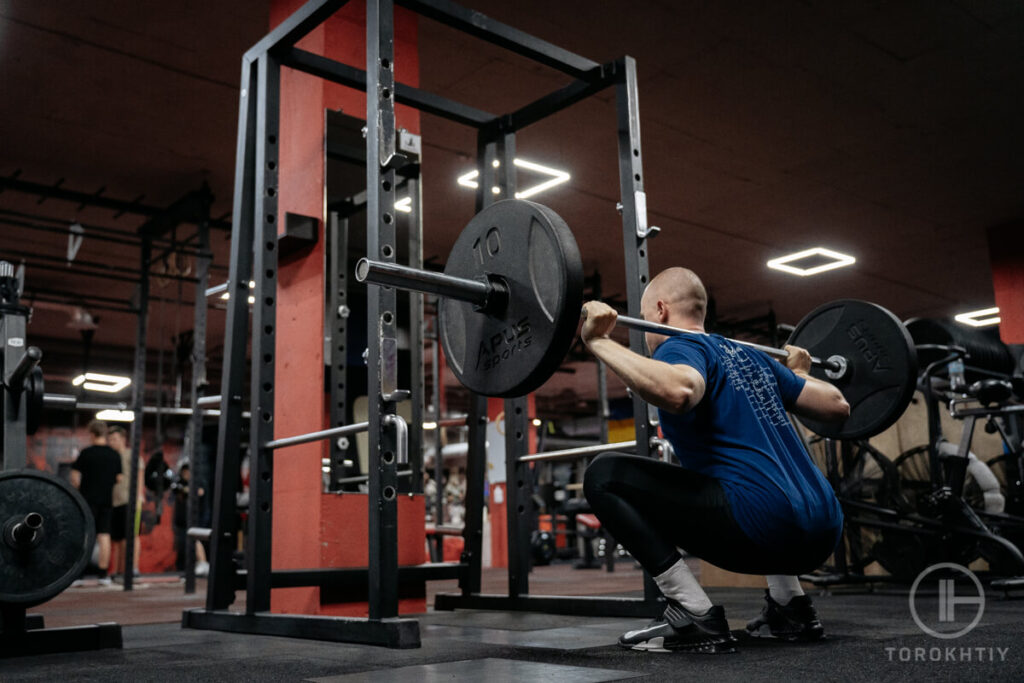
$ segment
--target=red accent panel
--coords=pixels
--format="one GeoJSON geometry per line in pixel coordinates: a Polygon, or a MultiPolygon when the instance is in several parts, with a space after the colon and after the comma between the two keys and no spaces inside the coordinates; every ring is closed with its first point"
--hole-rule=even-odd
{"type": "MultiPolygon", "coordinates": [[[[320,567],[364,567],[368,565],[368,497],[363,494],[321,495],[321,505],[323,525],[320,567]]],[[[416,565],[427,562],[425,524],[425,503],[422,495],[398,497],[398,560],[400,565],[416,565]]],[[[339,604],[317,605],[316,613],[340,616],[367,616],[367,603],[339,604]]],[[[399,600],[399,612],[405,614],[426,612],[425,597],[399,600]]]]}
{"type": "MultiPolygon", "coordinates": [[[[508,567],[508,542],[506,502],[507,498],[507,484],[492,484],[490,499],[487,503],[490,515],[491,535],[491,567],[508,567]],[[500,503],[495,503],[497,488],[501,488],[500,503]]],[[[496,398],[488,398],[488,420],[495,421],[504,417],[504,399],[496,398]]],[[[536,430],[528,422],[529,453],[536,452],[537,443],[536,430]]],[[[527,413],[531,422],[535,414],[535,395],[530,393],[527,397],[527,413]]]]}
{"type": "Polygon", "coordinates": [[[464,550],[464,538],[461,536],[445,536],[443,542],[443,562],[459,562],[461,559],[461,555],[464,550]]]}
{"type": "Polygon", "coordinates": [[[995,303],[1000,308],[1000,335],[1003,342],[1009,344],[1024,344],[1024,224],[1015,223],[989,229],[988,236],[995,303]]]}

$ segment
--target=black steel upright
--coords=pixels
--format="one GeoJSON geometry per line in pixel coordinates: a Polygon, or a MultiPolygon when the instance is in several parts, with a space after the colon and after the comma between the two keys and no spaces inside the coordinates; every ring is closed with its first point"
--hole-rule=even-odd
{"type": "Polygon", "coordinates": [[[274,407],[277,271],[277,198],[280,72],[279,61],[268,52],[258,59],[256,131],[257,147],[254,161],[255,173],[253,231],[253,259],[252,274],[254,297],[252,314],[250,404],[250,480],[247,551],[246,556],[247,614],[270,610],[273,451],[264,446],[274,438],[274,407]]]}
{"type": "MultiPolygon", "coordinates": [[[[397,498],[396,440],[394,431],[385,425],[385,416],[396,412],[395,402],[400,398],[398,385],[397,298],[394,288],[369,286],[368,291],[368,323],[369,447],[368,481],[369,509],[369,618],[374,621],[398,615],[397,498]]],[[[394,106],[394,72],[393,5],[391,0],[367,0],[367,237],[366,252],[369,257],[394,262],[397,258],[395,207],[396,132],[394,106]]]]}
{"type": "Polygon", "coordinates": [[[235,601],[235,570],[233,558],[238,528],[236,505],[240,477],[242,416],[245,381],[249,315],[247,300],[249,293],[248,282],[252,274],[254,228],[253,223],[255,162],[257,145],[256,135],[257,73],[256,66],[247,54],[242,64],[239,118],[237,138],[231,253],[229,263],[229,295],[226,314],[220,412],[218,427],[210,559],[211,563],[206,604],[206,610],[224,610],[235,601]]]}
{"type": "MultiPolygon", "coordinates": [[[[209,253],[209,223],[205,218],[198,224],[198,234],[200,255],[196,258],[196,269],[195,308],[194,312],[191,363],[191,405],[190,430],[192,435],[190,456],[191,472],[188,489],[187,529],[195,528],[199,519],[199,490],[207,478],[203,444],[203,409],[196,403],[203,394],[207,384],[206,369],[207,300],[206,291],[208,285],[211,260],[209,253]]],[[[185,593],[190,594],[195,592],[196,579],[195,566],[196,561],[195,540],[186,536],[186,572],[185,593]]]]}
{"type": "MultiPolygon", "coordinates": [[[[413,473],[406,488],[400,490],[422,493],[424,489],[423,472],[423,422],[425,402],[424,381],[424,294],[408,291],[408,314],[409,364],[411,415],[408,438],[409,468],[413,473]]],[[[420,165],[416,164],[417,173],[408,178],[405,184],[409,210],[407,214],[408,234],[408,266],[418,268],[423,267],[422,239],[422,209],[421,184],[418,171],[420,165]]]]}
{"type": "MultiPolygon", "coordinates": [[[[619,63],[620,73],[616,88],[616,98],[618,125],[618,148],[627,298],[627,308],[630,316],[641,317],[641,297],[649,279],[648,254],[648,242],[651,232],[648,223],[642,159],[636,61],[627,55],[619,63]]],[[[635,426],[636,454],[648,457],[658,457],[650,439],[658,434],[652,418],[650,407],[635,391],[632,399],[635,426]]],[[[645,356],[646,350],[643,332],[631,329],[629,333],[630,350],[645,356]]],[[[654,600],[661,593],[646,571],[644,577],[645,598],[654,600]]]]}
{"type": "MultiPolygon", "coordinates": [[[[528,401],[526,397],[515,397],[504,400],[506,494],[506,514],[508,549],[508,574],[509,596],[516,597],[529,593],[529,576],[532,556],[530,550],[531,533],[534,527],[534,505],[532,491],[532,471],[527,463],[520,462],[520,458],[529,454],[530,417],[528,413],[528,401]]],[[[514,131],[499,135],[495,145],[488,144],[484,160],[485,173],[481,173],[478,191],[478,201],[481,210],[498,199],[515,197],[517,189],[515,164],[516,144],[514,131]],[[493,191],[494,186],[500,190],[496,195],[493,191]]]]}
{"type": "Polygon", "coordinates": [[[0,470],[17,470],[27,467],[26,443],[27,435],[27,400],[24,384],[25,377],[11,376],[24,361],[27,354],[26,335],[28,309],[20,304],[21,291],[12,264],[6,261],[0,261],[0,349],[0,406],[3,429],[0,433],[2,444],[0,470]]]}
{"type": "MultiPolygon", "coordinates": [[[[348,419],[347,381],[348,327],[349,314],[347,265],[348,259],[348,217],[341,217],[335,210],[329,213],[325,277],[327,284],[325,320],[329,327],[330,344],[324,351],[331,365],[328,372],[330,405],[329,414],[331,427],[342,427],[348,419]]],[[[349,440],[346,436],[331,439],[328,450],[330,454],[329,490],[335,491],[341,488],[339,481],[350,474],[345,463],[348,453],[349,440]]]]}
{"type": "Polygon", "coordinates": [[[134,576],[134,540],[135,536],[134,513],[138,500],[138,492],[139,460],[144,422],[143,409],[145,394],[145,386],[149,293],[149,271],[151,255],[151,244],[149,235],[143,232],[140,250],[140,277],[138,293],[137,333],[132,385],[132,409],[134,416],[131,431],[131,457],[128,476],[128,489],[129,495],[127,513],[129,515],[125,538],[125,569],[123,590],[128,591],[133,590],[134,576]]]}

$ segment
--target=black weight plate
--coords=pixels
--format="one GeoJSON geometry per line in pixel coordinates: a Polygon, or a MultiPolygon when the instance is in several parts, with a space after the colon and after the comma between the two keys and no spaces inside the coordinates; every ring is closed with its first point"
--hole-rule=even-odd
{"type": "Polygon", "coordinates": [[[510,290],[507,308],[483,314],[471,304],[442,298],[439,311],[441,340],[449,365],[460,382],[479,395],[507,397],[522,396],[538,388],[557,370],[573,342],[583,297],[583,270],[578,248],[568,225],[550,208],[524,200],[503,200],[489,206],[472,219],[455,242],[445,268],[446,274],[475,280],[498,275],[510,290]]]}
{"type": "Polygon", "coordinates": [[[95,528],[91,512],[82,496],[66,482],[48,474],[34,470],[17,470],[0,473],[0,604],[37,605],[57,595],[79,577],[90,557],[95,540],[95,528]],[[10,526],[32,511],[42,515],[43,523],[35,542],[22,549],[8,537],[10,526]]]}
{"type": "MultiPolygon", "coordinates": [[[[997,373],[1008,375],[1013,374],[1015,365],[1010,349],[1000,340],[994,328],[982,329],[970,328],[951,320],[939,319],[915,318],[907,321],[905,325],[914,343],[920,345],[929,344],[962,346],[967,350],[968,358],[964,360],[966,365],[997,373]]],[[[939,350],[922,350],[920,354],[921,365],[925,366],[948,356],[946,352],[939,350]]],[[[971,381],[986,376],[976,373],[967,373],[972,377],[971,381]]]]}
{"type": "Polygon", "coordinates": [[[824,437],[839,439],[860,439],[878,434],[893,424],[906,410],[915,389],[917,373],[917,356],[911,337],[899,319],[888,310],[875,304],[858,300],[838,300],[819,307],[806,316],[795,328],[788,343],[803,348],[823,360],[837,354],[847,358],[848,368],[845,376],[837,380],[829,379],[822,367],[812,367],[810,375],[834,384],[842,391],[851,409],[850,417],[842,422],[824,422],[801,417],[801,422],[814,432],[824,437]]]}

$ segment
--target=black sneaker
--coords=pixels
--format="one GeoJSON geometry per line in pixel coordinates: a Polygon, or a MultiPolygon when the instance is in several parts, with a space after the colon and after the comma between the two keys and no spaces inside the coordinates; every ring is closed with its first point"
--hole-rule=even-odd
{"type": "Polygon", "coordinates": [[[736,652],[735,641],[724,615],[724,607],[714,605],[705,615],[695,615],[691,613],[674,600],[669,599],[664,615],[654,620],[645,628],[628,632],[619,638],[618,644],[622,647],[628,649],[651,652],[685,652],[699,654],[720,654],[736,652]]]}
{"type": "Polygon", "coordinates": [[[754,637],[763,637],[776,638],[792,642],[797,641],[815,641],[824,638],[823,627],[817,616],[811,600],[807,595],[793,597],[785,607],[774,601],[766,589],[765,594],[766,604],[759,617],[749,622],[746,628],[748,634],[754,637]]]}

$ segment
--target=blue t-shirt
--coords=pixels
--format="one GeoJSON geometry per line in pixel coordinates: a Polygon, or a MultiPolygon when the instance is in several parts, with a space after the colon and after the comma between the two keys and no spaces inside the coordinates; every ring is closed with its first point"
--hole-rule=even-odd
{"type": "Polygon", "coordinates": [[[742,530],[757,544],[798,543],[808,536],[838,531],[842,524],[842,510],[831,487],[807,453],[785,412],[796,402],[806,382],[782,364],[760,352],[716,335],[695,334],[669,338],[659,345],[652,357],[662,362],[691,366],[701,374],[706,384],[704,396],[694,409],[682,415],[660,411],[661,425],[682,466],[718,480],[730,502],[734,518],[742,530]]]}

